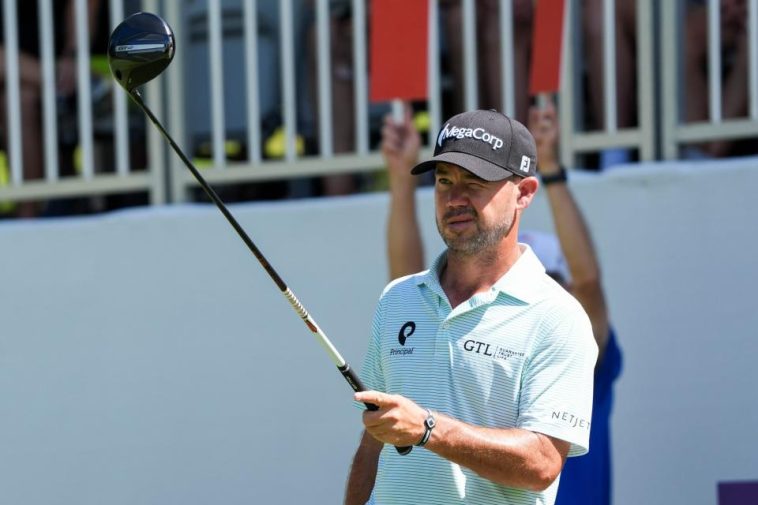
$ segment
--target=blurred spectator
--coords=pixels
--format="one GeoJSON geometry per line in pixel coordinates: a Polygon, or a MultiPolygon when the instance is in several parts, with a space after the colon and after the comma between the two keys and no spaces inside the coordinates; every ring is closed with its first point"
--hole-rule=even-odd
{"type": "MultiPolygon", "coordinates": [[[[353,151],[355,147],[354,69],[353,60],[353,30],[351,0],[329,0],[330,21],[329,25],[330,37],[330,52],[331,66],[330,70],[331,92],[332,137],[333,153],[338,154],[353,151]]],[[[327,175],[321,181],[323,195],[345,195],[355,192],[358,188],[355,176],[351,174],[327,175]]],[[[315,118],[322,114],[318,109],[318,96],[317,69],[318,61],[315,23],[312,23],[308,39],[310,41],[308,55],[308,70],[311,92],[311,100],[316,110],[315,118]]],[[[315,0],[307,0],[308,6],[315,21],[315,0]]],[[[370,12],[370,6],[367,5],[366,12],[370,12]]]]}
{"type": "MultiPolygon", "coordinates": [[[[747,7],[745,0],[720,0],[720,7],[722,70],[722,114],[724,118],[746,117],[748,105],[748,45],[746,25],[747,7]]],[[[707,121],[709,117],[708,76],[708,28],[707,5],[705,0],[687,0],[683,30],[685,34],[684,70],[685,116],[687,122],[707,121]]],[[[615,0],[616,31],[615,36],[617,127],[621,129],[634,127],[637,123],[636,38],[636,0],[615,0]]],[[[604,123],[605,114],[603,66],[603,0],[587,0],[583,7],[583,27],[587,69],[587,81],[589,100],[587,115],[590,129],[608,128],[604,123]]],[[[684,156],[690,158],[722,157],[733,154],[736,141],[712,141],[685,149],[684,156]]],[[[599,169],[605,169],[632,160],[632,152],[624,147],[601,151],[599,169]]]]}
{"type": "MultiPolygon", "coordinates": [[[[726,119],[748,116],[748,69],[747,6],[745,0],[720,0],[721,63],[722,89],[721,99],[722,117],[726,119]]],[[[685,22],[685,36],[686,42],[684,58],[686,81],[686,118],[687,122],[709,121],[708,58],[708,22],[707,5],[705,0],[688,0],[685,22]]],[[[705,143],[685,149],[685,156],[691,158],[728,156],[733,153],[736,142],[719,140],[705,143]]]]}
{"type": "MultiPolygon", "coordinates": [[[[561,476],[556,505],[608,505],[611,500],[610,418],[613,400],[613,384],[621,373],[621,354],[616,342],[615,334],[610,325],[608,310],[602,285],[599,264],[589,232],[581,212],[566,182],[566,171],[559,165],[557,148],[559,137],[557,116],[553,103],[548,103],[544,109],[532,108],[529,115],[529,126],[537,145],[538,169],[551,211],[559,243],[557,248],[565,257],[569,278],[558,279],[582,305],[590,318],[599,351],[595,372],[592,420],[590,436],[590,451],[586,456],[567,459],[561,476]]],[[[522,239],[529,243],[528,231],[522,239]]],[[[548,255],[545,268],[552,262],[548,255]]],[[[562,261],[555,261],[559,266],[562,261]]]]}
{"type": "MultiPolygon", "coordinates": [[[[615,9],[616,109],[618,129],[631,128],[636,124],[637,97],[636,64],[636,0],[615,0],[615,9]]],[[[603,0],[586,0],[582,7],[582,27],[587,69],[587,82],[589,99],[587,115],[590,129],[603,129],[609,127],[605,123],[604,66],[604,15],[603,0]]],[[[628,148],[606,149],[600,153],[599,169],[606,169],[618,164],[629,162],[632,154],[628,148]]]]}
{"type": "MultiPolygon", "coordinates": [[[[477,0],[475,4],[476,16],[477,69],[479,102],[477,108],[503,110],[501,82],[501,64],[500,43],[503,32],[499,22],[499,0],[477,0]]],[[[516,119],[525,123],[529,104],[528,86],[529,66],[532,41],[532,31],[534,4],[537,0],[513,0],[514,72],[516,119]]],[[[453,77],[452,110],[447,116],[464,111],[463,31],[462,0],[440,0],[440,13],[443,20],[445,43],[447,49],[449,70],[453,77]]]]}
{"type": "MultiPolygon", "coordinates": [[[[37,179],[43,176],[43,161],[41,113],[40,106],[42,79],[40,60],[38,6],[36,1],[18,1],[16,6],[17,10],[19,74],[22,134],[22,151],[25,179],[37,179]]],[[[57,92],[60,97],[67,97],[75,94],[76,80],[76,24],[74,14],[74,2],[67,0],[57,0],[52,3],[54,27],[54,48],[56,60],[55,78],[57,92]]],[[[10,122],[7,117],[6,102],[7,79],[17,76],[6,76],[3,14],[0,10],[0,86],[3,92],[0,101],[0,121],[6,139],[10,122]]],[[[40,202],[28,201],[17,204],[16,213],[18,217],[35,217],[41,210],[40,202]]],[[[88,9],[88,18],[90,22],[90,34],[94,33],[93,24],[99,8],[99,0],[89,0],[88,9]]]]}
{"type": "MultiPolygon", "coordinates": [[[[332,94],[333,146],[335,154],[349,152],[355,149],[355,126],[352,10],[350,0],[330,0],[330,45],[332,94]]],[[[502,109],[501,71],[499,9],[497,0],[476,0],[477,64],[479,107],[502,109]]],[[[525,123],[529,101],[527,84],[529,57],[531,48],[533,0],[513,0],[514,25],[516,117],[525,123]]],[[[451,93],[450,110],[444,114],[448,116],[463,111],[463,64],[461,0],[441,0],[440,13],[445,27],[442,34],[447,52],[448,71],[452,74],[454,85],[451,93]]],[[[323,192],[328,195],[348,194],[358,189],[355,176],[349,174],[326,176],[322,181],[323,192]]],[[[316,77],[317,67],[315,25],[310,32],[309,70],[312,103],[318,106],[316,77]]],[[[310,8],[315,10],[315,0],[307,0],[310,8]]],[[[370,2],[366,2],[366,13],[370,12],[370,2]]]]}

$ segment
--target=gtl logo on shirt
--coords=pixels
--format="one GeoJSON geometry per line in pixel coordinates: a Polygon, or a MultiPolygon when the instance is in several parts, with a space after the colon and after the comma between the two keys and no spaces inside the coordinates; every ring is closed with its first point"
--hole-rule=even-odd
{"type": "Polygon", "coordinates": [[[473,340],[466,340],[463,344],[463,348],[465,351],[490,357],[494,359],[505,360],[513,358],[522,358],[526,355],[522,352],[516,351],[485,342],[473,340]]]}
{"type": "Polygon", "coordinates": [[[492,353],[490,351],[490,344],[488,343],[471,340],[464,341],[464,349],[467,351],[472,351],[478,354],[482,353],[487,356],[492,356],[492,353]],[[481,348],[484,346],[484,349],[481,348]]]}

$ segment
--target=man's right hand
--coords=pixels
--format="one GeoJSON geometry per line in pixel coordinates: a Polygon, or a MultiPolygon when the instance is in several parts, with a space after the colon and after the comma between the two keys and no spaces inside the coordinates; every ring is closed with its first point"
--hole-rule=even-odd
{"type": "Polygon", "coordinates": [[[558,172],[560,168],[558,157],[558,151],[559,129],[555,106],[552,100],[548,100],[544,108],[532,106],[529,111],[528,127],[535,140],[537,150],[538,170],[541,175],[547,176],[552,175],[558,172]]]}
{"type": "Polygon", "coordinates": [[[409,173],[418,160],[421,143],[421,138],[412,121],[410,108],[406,105],[404,109],[404,117],[402,122],[398,123],[389,115],[385,116],[384,125],[382,129],[382,136],[381,151],[387,166],[390,177],[390,183],[402,181],[415,186],[415,177],[409,173]]]}

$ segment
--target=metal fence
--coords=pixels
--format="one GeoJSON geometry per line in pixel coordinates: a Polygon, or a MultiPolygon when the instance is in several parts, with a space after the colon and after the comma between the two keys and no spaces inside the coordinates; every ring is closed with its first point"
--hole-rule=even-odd
{"type": "MultiPolygon", "coordinates": [[[[152,203],[161,203],[165,201],[161,174],[164,169],[161,162],[163,146],[151,145],[149,169],[133,170],[129,155],[130,140],[127,113],[126,96],[121,93],[112,93],[112,119],[104,118],[110,123],[102,126],[113,139],[115,161],[107,166],[96,162],[96,140],[100,132],[96,130],[96,124],[104,120],[93,112],[93,62],[97,59],[104,61],[104,56],[90,54],[89,46],[88,0],[71,0],[70,7],[73,11],[75,22],[77,95],[76,110],[69,112],[71,123],[59,122],[64,104],[56,89],[56,48],[54,44],[54,23],[62,24],[66,20],[53,18],[53,1],[38,0],[39,46],[39,67],[42,75],[40,94],[41,126],[39,138],[23,138],[21,106],[22,82],[20,78],[22,67],[18,43],[19,29],[28,29],[28,24],[17,24],[17,0],[3,0],[4,51],[4,99],[7,112],[2,145],[5,162],[1,168],[3,183],[0,187],[0,201],[17,201],[140,191],[148,191],[152,203]],[[30,180],[24,175],[31,161],[24,159],[24,142],[31,143],[43,152],[43,178],[30,180]],[[67,164],[61,158],[61,137],[75,133],[76,144],[69,154],[78,161],[71,161],[74,174],[65,174],[61,167],[67,164]]],[[[123,3],[119,0],[110,0],[109,5],[111,25],[115,26],[124,16],[123,3]]],[[[152,104],[156,106],[154,85],[149,93],[152,104]]],[[[145,8],[157,8],[157,2],[145,2],[145,8]]],[[[110,83],[101,79],[101,85],[110,83]]]]}
{"type": "MultiPolygon", "coordinates": [[[[224,184],[372,171],[382,166],[375,143],[377,119],[388,109],[368,103],[367,8],[366,0],[218,0],[146,1],[102,0],[109,10],[110,30],[130,13],[140,9],[162,14],[174,29],[177,40],[177,57],[164,75],[146,86],[147,102],[187,152],[203,157],[204,176],[212,183],[224,184]],[[350,96],[333,96],[335,16],[349,19],[352,59],[350,96]],[[349,109],[355,137],[351,149],[335,148],[338,132],[333,110],[349,109]],[[267,154],[263,146],[277,126],[283,143],[279,157],[267,154]],[[243,147],[241,155],[229,156],[229,140],[243,147]],[[301,147],[302,136],[313,140],[307,149],[301,147]],[[208,146],[204,155],[198,151],[200,142],[208,146]],[[274,111],[273,129],[266,111],[274,111]]],[[[70,0],[75,15],[77,94],[74,124],[62,124],[55,69],[54,20],[51,0],[38,0],[41,137],[24,139],[21,117],[22,90],[16,0],[3,0],[5,124],[0,146],[0,203],[144,191],[152,204],[186,201],[194,184],[177,158],[171,155],[159,134],[131,111],[126,95],[106,76],[92,77],[98,64],[102,75],[103,56],[89,53],[88,0],[70,0]],[[29,179],[23,143],[33,141],[44,154],[42,178],[29,179]],[[67,171],[61,156],[61,138],[69,135],[76,130],[73,168],[67,171]],[[92,106],[105,95],[108,106],[105,114],[92,106]],[[134,161],[135,143],[146,160],[143,164],[134,161]]],[[[636,151],[640,160],[678,158],[682,145],[710,140],[758,137],[758,0],[746,0],[747,81],[744,85],[748,107],[744,118],[723,118],[722,56],[719,0],[707,0],[708,119],[694,123],[685,121],[681,96],[687,85],[683,76],[685,36],[683,26],[686,1],[635,0],[634,10],[636,106],[634,126],[618,126],[617,107],[616,82],[616,6],[624,2],[602,0],[603,96],[603,127],[590,129],[586,125],[587,58],[582,45],[586,1],[568,0],[560,104],[562,138],[561,156],[566,166],[582,165],[583,155],[615,147],[636,151]]],[[[427,103],[429,146],[444,117],[443,93],[459,88],[464,109],[479,107],[478,82],[482,73],[477,60],[477,10],[489,8],[484,1],[460,0],[463,82],[452,82],[448,69],[450,40],[441,17],[450,2],[429,1],[429,75],[427,103]]],[[[517,47],[514,28],[514,6],[511,0],[497,2],[502,105],[506,114],[516,113],[515,83],[528,79],[515,66],[517,47]]]]}

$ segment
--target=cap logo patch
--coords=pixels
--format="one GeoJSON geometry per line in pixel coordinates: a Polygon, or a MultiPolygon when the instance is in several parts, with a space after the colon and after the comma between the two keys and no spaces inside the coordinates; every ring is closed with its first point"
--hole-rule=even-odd
{"type": "Polygon", "coordinates": [[[531,161],[529,157],[525,155],[522,155],[521,165],[520,166],[520,170],[526,173],[528,173],[529,172],[530,166],[531,161]]]}
{"type": "MultiPolygon", "coordinates": [[[[438,138],[437,143],[440,148],[447,139],[458,139],[471,138],[491,145],[493,150],[497,150],[503,146],[503,140],[482,128],[466,128],[451,126],[448,122],[440,132],[438,138]]],[[[529,161],[527,157],[527,162],[529,161]]],[[[523,168],[523,160],[522,165],[523,168]]]]}

